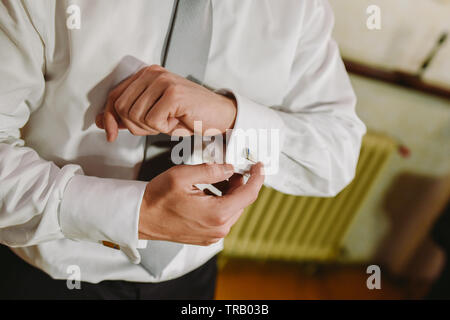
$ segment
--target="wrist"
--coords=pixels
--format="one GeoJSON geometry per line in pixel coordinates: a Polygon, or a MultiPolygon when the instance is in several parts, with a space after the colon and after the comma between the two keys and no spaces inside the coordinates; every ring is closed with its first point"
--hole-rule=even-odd
{"type": "Polygon", "coordinates": [[[153,240],[150,234],[149,221],[150,212],[151,204],[148,203],[147,195],[149,187],[148,183],[142,200],[141,203],[139,211],[138,232],[138,239],[141,240],[153,240]]]}

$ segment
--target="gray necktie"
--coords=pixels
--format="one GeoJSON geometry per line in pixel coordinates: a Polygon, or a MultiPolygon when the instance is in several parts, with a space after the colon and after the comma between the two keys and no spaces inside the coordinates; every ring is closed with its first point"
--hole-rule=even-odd
{"type": "MultiPolygon", "coordinates": [[[[212,30],[212,13],[211,0],[175,0],[174,13],[170,30],[169,30],[165,52],[163,55],[163,66],[170,71],[194,81],[202,84],[207,63],[209,52],[212,30]]],[[[159,277],[164,269],[175,257],[182,248],[182,244],[173,242],[152,240],[154,241],[148,241],[147,248],[139,250],[141,255],[141,263],[154,277],[159,277]]],[[[147,163],[147,168],[141,168],[140,178],[147,181],[161,172],[169,168],[172,164],[168,152],[159,155],[151,159],[147,163]]],[[[149,136],[147,140],[147,144],[153,144],[153,148],[158,147],[158,143],[163,144],[169,140],[168,136],[162,135],[156,136],[149,136]]]]}

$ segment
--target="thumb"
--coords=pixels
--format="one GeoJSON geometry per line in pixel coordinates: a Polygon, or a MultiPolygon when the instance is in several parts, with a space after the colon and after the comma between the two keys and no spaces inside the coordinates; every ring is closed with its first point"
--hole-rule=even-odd
{"type": "Polygon", "coordinates": [[[232,208],[236,211],[240,209],[245,208],[256,200],[259,192],[264,182],[264,172],[262,163],[258,162],[258,163],[252,166],[250,172],[250,177],[245,185],[243,184],[234,189],[223,196],[223,200],[229,208],[232,208]]]}
{"type": "Polygon", "coordinates": [[[234,173],[234,167],[230,164],[208,164],[204,164],[196,165],[182,165],[175,167],[177,171],[176,176],[184,183],[188,185],[199,184],[210,184],[220,182],[225,180],[231,177],[234,173]]]}

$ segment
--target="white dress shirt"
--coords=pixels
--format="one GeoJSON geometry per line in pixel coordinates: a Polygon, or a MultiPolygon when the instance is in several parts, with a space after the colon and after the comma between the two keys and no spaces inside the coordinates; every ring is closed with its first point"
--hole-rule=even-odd
{"type": "MultiPolygon", "coordinates": [[[[145,138],[133,136],[127,131],[121,131],[115,143],[106,143],[105,132],[94,125],[95,116],[100,112],[112,82],[104,81],[125,56],[132,56],[149,64],[159,64],[174,2],[166,0],[137,0],[133,1],[87,0],[25,0],[21,1],[1,1],[0,9],[0,242],[10,247],[23,259],[58,279],[69,278],[68,267],[75,264],[81,268],[81,280],[95,283],[104,280],[119,280],[155,282],[176,278],[198,267],[222,249],[222,241],[207,247],[186,245],[158,278],[153,277],[139,264],[138,241],[139,208],[146,183],[135,181],[143,156],[145,138]],[[81,10],[80,30],[66,27],[67,7],[75,3],[81,10]],[[103,246],[101,240],[120,244],[121,251],[103,246]]],[[[334,196],[353,179],[365,126],[355,114],[355,96],[331,33],[334,21],[331,9],[325,0],[213,0],[213,34],[204,83],[213,90],[227,89],[237,98],[238,111],[234,129],[279,129],[283,141],[279,153],[280,171],[266,177],[265,184],[285,193],[313,196],[334,196]]]]}

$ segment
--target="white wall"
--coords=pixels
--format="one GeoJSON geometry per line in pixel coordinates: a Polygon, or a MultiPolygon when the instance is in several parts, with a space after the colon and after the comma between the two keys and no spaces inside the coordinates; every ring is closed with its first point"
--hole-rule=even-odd
{"type": "Polygon", "coordinates": [[[357,76],[350,76],[358,98],[357,113],[370,129],[390,136],[411,150],[411,157],[403,158],[397,154],[393,156],[387,168],[375,185],[368,198],[359,212],[347,235],[344,245],[348,252],[347,261],[368,261],[376,251],[380,242],[389,230],[389,221],[383,205],[387,190],[398,175],[405,172],[410,172],[422,175],[439,177],[450,173],[450,101],[430,95],[386,83],[357,76]]]}
{"type": "MultiPolygon", "coordinates": [[[[348,59],[385,69],[405,71],[413,74],[417,72],[442,34],[450,29],[450,0],[329,0],[335,12],[336,22],[334,35],[340,46],[343,56],[348,59]],[[381,30],[369,30],[365,24],[369,16],[365,10],[371,5],[378,5],[381,10],[381,30]]],[[[450,82],[448,78],[450,73],[450,43],[450,36],[448,37],[446,51],[441,52],[439,61],[427,75],[427,80],[431,81],[444,82],[446,86],[450,87],[450,82]]]]}

